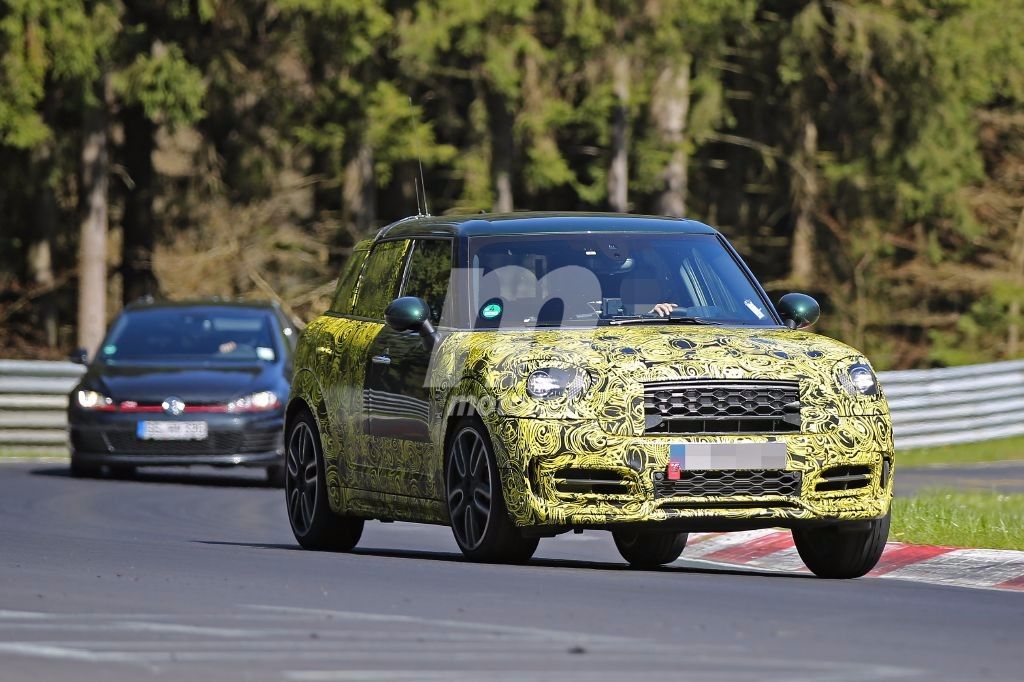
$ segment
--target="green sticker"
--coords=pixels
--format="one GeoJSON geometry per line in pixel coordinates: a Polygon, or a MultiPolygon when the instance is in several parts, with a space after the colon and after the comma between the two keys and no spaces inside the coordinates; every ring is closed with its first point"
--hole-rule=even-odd
{"type": "Polygon", "coordinates": [[[502,314],[502,309],[500,305],[495,303],[491,303],[484,306],[481,310],[481,316],[487,319],[492,319],[497,317],[502,314]]]}
{"type": "Polygon", "coordinates": [[[103,353],[106,355],[111,355],[115,353],[117,348],[116,345],[107,345],[103,347],[103,353]]]}

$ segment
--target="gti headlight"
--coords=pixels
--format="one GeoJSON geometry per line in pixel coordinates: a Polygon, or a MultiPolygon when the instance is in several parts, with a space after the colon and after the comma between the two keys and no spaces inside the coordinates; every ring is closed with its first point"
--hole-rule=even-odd
{"type": "Polygon", "coordinates": [[[244,396],[228,403],[227,408],[227,412],[237,413],[240,412],[255,412],[272,410],[276,408],[280,405],[280,401],[276,393],[269,391],[261,391],[244,396]]]}
{"type": "Polygon", "coordinates": [[[869,365],[862,363],[858,363],[852,365],[840,374],[840,382],[845,390],[850,394],[855,396],[860,395],[873,396],[878,394],[878,382],[875,374],[869,365]]]}
{"type": "Polygon", "coordinates": [[[112,399],[98,392],[90,390],[78,390],[76,396],[77,403],[80,408],[91,410],[110,410],[114,409],[113,403],[112,399]]]}
{"type": "Polygon", "coordinates": [[[585,392],[590,386],[590,376],[586,371],[574,368],[568,368],[547,367],[535,370],[528,377],[526,383],[526,391],[531,397],[544,400],[565,397],[575,399],[585,392]]]}

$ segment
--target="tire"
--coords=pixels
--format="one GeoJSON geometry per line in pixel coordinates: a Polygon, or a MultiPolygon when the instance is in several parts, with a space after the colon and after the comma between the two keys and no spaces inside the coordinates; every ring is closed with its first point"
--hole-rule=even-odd
{"type": "Polygon", "coordinates": [[[492,446],[485,428],[478,419],[462,419],[455,424],[447,443],[445,458],[446,497],[453,534],[460,549],[465,556],[474,561],[490,563],[524,563],[530,559],[538,546],[539,538],[526,538],[511,520],[505,502],[492,446]]]}
{"type": "Polygon", "coordinates": [[[311,550],[324,551],[349,551],[354,548],[360,539],[364,523],[363,519],[335,514],[330,508],[326,486],[325,467],[318,429],[312,416],[307,412],[302,412],[290,423],[286,437],[286,447],[284,471],[286,508],[294,536],[301,547],[311,550]]]}
{"type": "Polygon", "coordinates": [[[613,530],[615,544],[620,554],[632,567],[642,569],[652,569],[672,562],[679,558],[685,547],[688,537],[687,533],[680,532],[613,530]]]}
{"type": "Polygon", "coordinates": [[[98,477],[100,472],[100,467],[93,465],[84,463],[73,453],[71,453],[69,466],[70,476],[74,478],[91,478],[98,477]]]}
{"type": "Polygon", "coordinates": [[[819,578],[834,579],[848,579],[862,577],[874,568],[882,554],[888,537],[891,513],[882,518],[872,521],[865,528],[858,524],[838,524],[822,527],[795,528],[792,532],[796,548],[805,565],[819,578]]]}
{"type": "Polygon", "coordinates": [[[286,474],[285,467],[282,463],[277,465],[271,465],[266,468],[266,473],[268,482],[272,487],[279,488],[284,488],[286,481],[286,474]]]}

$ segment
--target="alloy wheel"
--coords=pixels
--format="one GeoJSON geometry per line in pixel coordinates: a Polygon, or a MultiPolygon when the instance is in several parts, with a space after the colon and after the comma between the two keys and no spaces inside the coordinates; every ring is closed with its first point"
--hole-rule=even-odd
{"type": "Polygon", "coordinates": [[[474,428],[464,428],[455,437],[450,445],[447,472],[447,487],[449,511],[454,532],[460,544],[467,549],[474,549],[480,545],[486,534],[491,515],[492,485],[493,480],[485,442],[474,428]]]}
{"type": "Polygon", "coordinates": [[[295,424],[288,442],[286,465],[286,489],[290,521],[296,533],[302,535],[308,533],[313,523],[313,516],[318,494],[316,453],[312,430],[305,422],[300,421],[295,424]]]}

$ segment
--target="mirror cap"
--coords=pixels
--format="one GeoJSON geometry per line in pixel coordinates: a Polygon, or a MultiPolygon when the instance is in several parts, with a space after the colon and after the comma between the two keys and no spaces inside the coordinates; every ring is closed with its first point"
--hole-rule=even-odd
{"type": "Polygon", "coordinates": [[[86,348],[79,347],[70,353],[68,357],[69,361],[76,364],[87,365],[88,363],[88,352],[86,348]]]}
{"type": "Polygon", "coordinates": [[[779,299],[777,308],[786,326],[792,329],[801,329],[809,327],[815,323],[820,317],[820,307],[816,300],[810,296],[800,293],[789,293],[779,299]]]}
{"type": "Polygon", "coordinates": [[[430,321],[430,308],[422,299],[412,296],[405,296],[393,300],[387,307],[384,315],[386,323],[393,329],[397,331],[419,330],[430,321]]]}

